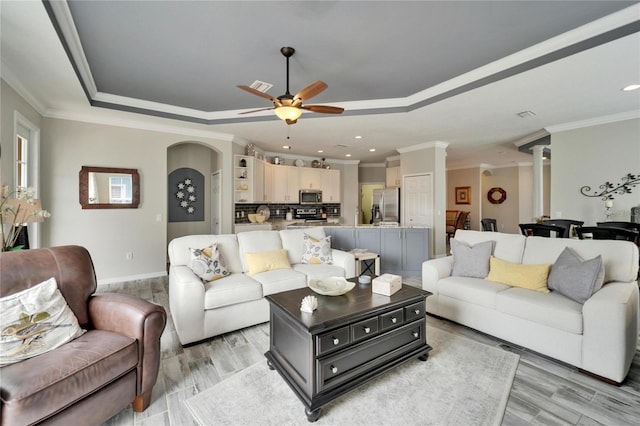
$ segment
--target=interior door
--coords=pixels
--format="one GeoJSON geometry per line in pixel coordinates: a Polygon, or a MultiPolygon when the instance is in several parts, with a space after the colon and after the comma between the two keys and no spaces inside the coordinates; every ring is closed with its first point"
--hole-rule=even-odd
{"type": "Polygon", "coordinates": [[[404,177],[402,185],[403,211],[402,209],[403,218],[402,225],[409,226],[428,226],[433,227],[434,223],[433,204],[433,194],[432,173],[427,174],[409,175],[404,177]]]}

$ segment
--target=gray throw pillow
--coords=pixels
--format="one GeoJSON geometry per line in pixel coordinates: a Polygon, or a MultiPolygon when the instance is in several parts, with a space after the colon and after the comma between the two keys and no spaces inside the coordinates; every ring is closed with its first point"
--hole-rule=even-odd
{"type": "Polygon", "coordinates": [[[602,287],[604,280],[604,266],[601,255],[589,260],[583,261],[581,257],[568,247],[565,248],[551,268],[548,280],[548,288],[553,291],[556,291],[573,300],[582,304],[586,302],[590,297],[602,287]]]}
{"type": "Polygon", "coordinates": [[[470,246],[463,242],[453,239],[451,240],[451,249],[453,257],[453,263],[452,276],[459,276],[485,279],[489,272],[489,261],[493,251],[494,241],[487,241],[470,246]]]}

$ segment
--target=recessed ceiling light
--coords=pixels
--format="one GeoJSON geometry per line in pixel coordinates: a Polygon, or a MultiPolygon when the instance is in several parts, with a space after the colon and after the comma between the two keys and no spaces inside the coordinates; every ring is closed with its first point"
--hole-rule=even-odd
{"type": "Polygon", "coordinates": [[[290,151],[291,147],[287,145],[283,145],[282,148],[285,149],[289,149],[290,151]]]}
{"type": "Polygon", "coordinates": [[[374,152],[377,150],[375,148],[371,148],[370,147],[369,152],[374,152]]]}
{"type": "Polygon", "coordinates": [[[355,139],[362,139],[363,137],[359,135],[355,136],[355,139]]]}
{"type": "Polygon", "coordinates": [[[640,84],[634,84],[627,86],[622,89],[624,91],[631,91],[635,90],[640,89],[640,84]]]}
{"type": "Polygon", "coordinates": [[[351,154],[345,154],[346,157],[351,157],[351,154]]]}
{"type": "Polygon", "coordinates": [[[319,153],[323,153],[325,151],[321,150],[316,151],[319,153]]]}

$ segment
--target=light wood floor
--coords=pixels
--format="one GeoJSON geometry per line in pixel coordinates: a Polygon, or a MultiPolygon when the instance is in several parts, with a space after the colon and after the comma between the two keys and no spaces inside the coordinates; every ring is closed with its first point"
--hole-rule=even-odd
{"type": "MultiPolygon", "coordinates": [[[[431,325],[476,341],[520,354],[520,360],[502,425],[522,425],[526,424],[549,425],[640,425],[640,350],[636,354],[629,375],[621,387],[614,387],[579,373],[574,368],[448,321],[428,317],[427,322],[431,325]]],[[[222,380],[259,361],[264,360],[263,353],[268,350],[268,324],[263,324],[220,336],[187,348],[182,348],[178,341],[169,311],[168,294],[168,277],[157,278],[100,286],[97,292],[118,292],[131,294],[147,299],[164,306],[169,314],[169,320],[162,338],[162,357],[159,378],[155,387],[151,405],[144,413],[134,413],[130,407],[110,419],[107,425],[191,425],[195,424],[183,401],[193,395],[207,389],[222,380]]],[[[412,284],[419,285],[419,278],[414,278],[412,284]]]]}

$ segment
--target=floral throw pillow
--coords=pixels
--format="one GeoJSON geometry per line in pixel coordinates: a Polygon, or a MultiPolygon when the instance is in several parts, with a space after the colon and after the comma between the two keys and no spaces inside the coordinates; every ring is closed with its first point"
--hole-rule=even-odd
{"type": "Polygon", "coordinates": [[[230,274],[225,266],[216,244],[213,244],[207,248],[197,249],[190,249],[191,255],[191,268],[193,272],[205,282],[214,281],[229,275],[230,274]]]}
{"type": "Polygon", "coordinates": [[[35,286],[13,294],[0,298],[0,366],[11,364],[39,355],[54,349],[78,337],[85,332],[80,328],[77,320],[57,286],[55,278],[51,278],[35,286]]]}
{"type": "Polygon", "coordinates": [[[330,242],[332,237],[328,236],[320,240],[315,239],[305,233],[303,238],[304,248],[304,253],[301,262],[303,264],[333,264],[332,252],[330,242]]]}

